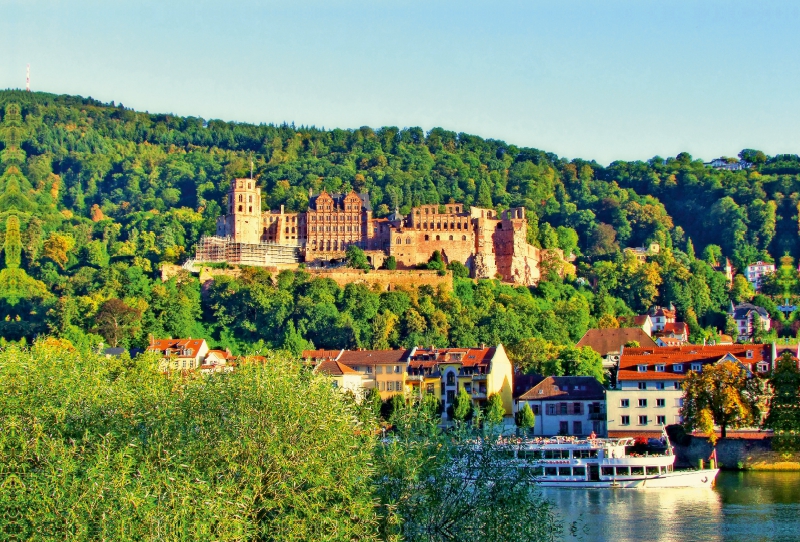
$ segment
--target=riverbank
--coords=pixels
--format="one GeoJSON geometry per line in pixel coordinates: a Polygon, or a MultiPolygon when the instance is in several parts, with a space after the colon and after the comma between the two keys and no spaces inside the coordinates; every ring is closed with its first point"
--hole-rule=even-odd
{"type": "MultiPolygon", "coordinates": [[[[800,472],[800,454],[782,454],[771,449],[771,438],[756,439],[726,438],[718,440],[716,447],[717,457],[720,468],[726,470],[785,471],[795,471],[800,472]]],[[[707,463],[714,448],[706,437],[687,436],[684,444],[673,442],[677,458],[675,467],[682,468],[697,467],[701,459],[707,463]]]]}

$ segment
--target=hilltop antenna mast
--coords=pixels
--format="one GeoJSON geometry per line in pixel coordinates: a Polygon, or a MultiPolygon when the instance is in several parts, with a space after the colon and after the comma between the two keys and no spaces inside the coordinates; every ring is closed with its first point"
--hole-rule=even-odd
{"type": "Polygon", "coordinates": [[[30,65],[28,62],[27,66],[26,77],[26,91],[30,93],[30,65]]]}

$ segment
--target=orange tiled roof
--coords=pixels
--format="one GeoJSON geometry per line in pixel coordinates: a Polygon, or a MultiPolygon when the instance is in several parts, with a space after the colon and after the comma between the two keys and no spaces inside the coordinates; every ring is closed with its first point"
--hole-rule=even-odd
{"type": "Polygon", "coordinates": [[[708,364],[716,362],[730,354],[744,364],[756,364],[762,361],[771,362],[771,345],[747,344],[735,345],[691,345],[644,348],[626,348],[620,358],[618,374],[618,380],[622,381],[653,380],[673,380],[685,378],[685,374],[690,370],[689,364],[694,363],[708,364]],[[664,371],[654,371],[655,365],[664,365],[664,371]],[[639,365],[647,366],[647,371],[639,372],[639,365]],[[683,366],[681,371],[675,371],[675,364],[683,366]],[[751,357],[748,357],[747,351],[751,351],[751,357]]]}
{"type": "Polygon", "coordinates": [[[321,362],[315,369],[315,371],[334,376],[339,376],[351,374],[359,375],[360,373],[337,361],[328,359],[321,362]]]}
{"type": "Polygon", "coordinates": [[[148,347],[148,351],[160,352],[166,355],[174,355],[179,358],[183,357],[194,358],[198,355],[198,352],[205,341],[204,339],[190,339],[154,339],[148,347]],[[187,351],[187,355],[182,355],[181,351],[187,351]]]}
{"type": "Polygon", "coordinates": [[[308,359],[317,361],[319,360],[330,359],[334,360],[338,358],[342,350],[330,350],[319,349],[315,350],[303,350],[301,357],[304,359],[308,359]]]}
{"type": "Polygon", "coordinates": [[[208,352],[207,356],[209,356],[213,354],[223,359],[232,359],[233,357],[227,351],[218,349],[213,349],[208,352]]]}
{"type": "Polygon", "coordinates": [[[665,324],[663,330],[659,333],[676,333],[681,334],[686,333],[688,336],[688,328],[685,322],[672,322],[665,324]]]}

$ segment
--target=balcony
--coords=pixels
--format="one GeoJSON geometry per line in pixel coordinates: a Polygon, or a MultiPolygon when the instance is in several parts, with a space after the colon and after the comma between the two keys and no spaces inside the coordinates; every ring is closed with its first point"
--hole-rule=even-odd
{"type": "Polygon", "coordinates": [[[606,419],[606,413],[602,411],[598,412],[589,412],[589,420],[596,421],[605,421],[606,419]]]}
{"type": "Polygon", "coordinates": [[[487,375],[485,374],[476,374],[472,375],[472,380],[475,381],[486,381],[487,379],[487,375]]]}

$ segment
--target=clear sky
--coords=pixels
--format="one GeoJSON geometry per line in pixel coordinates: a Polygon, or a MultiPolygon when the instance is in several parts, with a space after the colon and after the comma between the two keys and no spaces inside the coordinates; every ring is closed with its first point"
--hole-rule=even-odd
{"type": "Polygon", "coordinates": [[[31,63],[32,90],[90,96],[136,109],[258,123],[287,122],[329,128],[435,126],[600,162],[673,156],[684,150],[702,159],[735,154],[743,148],[759,148],[768,154],[800,152],[800,3],[789,1],[659,1],[637,0],[570,1],[352,1],[60,0],[0,0],[0,88],[25,88],[25,64],[31,63]]]}

